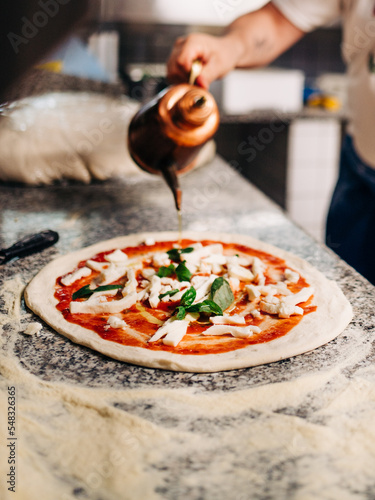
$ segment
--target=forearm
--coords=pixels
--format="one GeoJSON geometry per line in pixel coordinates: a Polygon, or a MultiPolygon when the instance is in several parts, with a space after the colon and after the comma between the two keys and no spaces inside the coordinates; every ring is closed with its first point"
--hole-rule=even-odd
{"type": "Polygon", "coordinates": [[[270,3],[257,11],[240,17],[229,26],[224,35],[218,37],[205,34],[191,34],[186,37],[178,39],[175,44],[168,62],[168,78],[173,82],[187,82],[193,60],[198,59],[203,62],[203,69],[195,83],[207,89],[212,81],[223,77],[234,68],[255,67],[267,65],[302,37],[304,33],[285,18],[278,9],[270,3]]]}
{"type": "Polygon", "coordinates": [[[271,62],[275,59],[303,36],[304,32],[299,29],[283,16],[279,10],[270,2],[260,10],[242,16],[229,25],[224,36],[225,43],[230,47],[234,56],[235,67],[239,68],[264,66],[271,62]]]}

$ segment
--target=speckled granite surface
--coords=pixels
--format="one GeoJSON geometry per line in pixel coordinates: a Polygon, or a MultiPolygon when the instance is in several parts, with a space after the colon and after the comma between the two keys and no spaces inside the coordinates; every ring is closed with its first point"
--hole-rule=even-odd
{"type": "MultiPolygon", "coordinates": [[[[140,399],[126,404],[114,401],[113,405],[158,425],[168,426],[201,434],[203,439],[216,436],[217,446],[212,449],[212,453],[225,453],[220,444],[220,431],[228,426],[251,426],[261,418],[294,418],[305,425],[320,425],[330,431],[348,420],[353,429],[362,424],[361,416],[365,411],[370,423],[375,407],[374,390],[358,410],[344,406],[339,414],[339,422],[324,416],[325,409],[358,377],[369,382],[371,390],[375,387],[374,312],[375,288],[330,252],[315,242],[289,221],[279,209],[217,157],[213,163],[196,171],[181,179],[184,195],[184,228],[202,231],[211,230],[247,234],[292,252],[306,259],[330,278],[336,280],[352,304],[355,316],[347,330],[332,342],[310,353],[280,362],[248,369],[210,374],[175,373],[133,366],[113,360],[69,341],[44,324],[38,337],[19,334],[13,351],[22,366],[42,380],[55,381],[86,387],[124,389],[192,389],[198,394],[218,394],[262,388],[271,389],[278,384],[295,387],[299,380],[327,373],[332,375],[326,381],[295,399],[295,403],[281,404],[271,410],[258,404],[252,411],[210,420],[165,410],[162,399],[152,404],[140,399]]],[[[57,245],[39,254],[9,263],[0,269],[0,284],[18,275],[25,284],[52,258],[111,237],[142,231],[175,230],[177,225],[172,198],[163,182],[158,178],[142,174],[138,178],[88,186],[76,185],[33,188],[0,185],[1,223],[0,246],[7,246],[26,234],[48,228],[58,231],[60,239],[57,245]]],[[[349,480],[346,467],[340,469],[341,455],[336,457],[334,449],[330,450],[331,466],[323,452],[312,451],[306,443],[305,448],[280,451],[275,448],[260,452],[248,445],[243,449],[232,449],[226,473],[211,484],[204,472],[209,456],[196,463],[180,452],[179,462],[166,460],[159,466],[170,473],[158,491],[160,498],[173,499],[233,498],[237,500],[270,499],[351,498],[375,499],[375,473],[364,471],[349,480]],[[319,479],[306,473],[320,461],[324,464],[326,476],[319,487],[319,479]],[[181,468],[190,481],[180,481],[181,468]]],[[[100,498],[87,489],[75,487],[72,479],[72,498],[100,498]]],[[[283,426],[278,419],[273,429],[275,441],[282,440],[283,426]]],[[[372,419],[372,429],[364,428],[360,439],[375,437],[375,423],[372,419]]],[[[375,452],[366,449],[365,456],[375,472],[375,452]]],[[[39,320],[32,314],[24,311],[23,322],[39,320]]],[[[0,314],[6,312],[0,296],[0,314]]],[[[4,325],[4,334],[10,326],[4,325]]]]}

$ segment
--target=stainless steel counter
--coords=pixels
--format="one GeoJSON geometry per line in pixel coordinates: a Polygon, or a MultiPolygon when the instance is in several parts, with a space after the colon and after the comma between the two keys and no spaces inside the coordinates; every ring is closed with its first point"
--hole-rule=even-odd
{"type": "MultiPolygon", "coordinates": [[[[220,159],[216,158],[211,164],[193,172],[182,179],[184,228],[203,232],[211,230],[247,234],[292,252],[306,259],[331,279],[336,280],[353,305],[354,319],[345,332],[329,344],[304,355],[272,364],[247,369],[209,374],[177,373],[143,368],[115,361],[69,341],[49,328],[22,305],[18,310],[16,291],[54,257],[109,238],[136,232],[177,229],[177,221],[172,198],[161,179],[144,174],[121,181],[83,185],[40,187],[0,186],[1,220],[0,246],[7,246],[25,234],[49,228],[60,232],[58,245],[39,254],[9,263],[0,269],[1,383],[1,413],[7,387],[15,386],[17,390],[18,469],[16,481],[19,497],[3,489],[9,498],[61,500],[72,499],[233,499],[237,500],[294,499],[375,499],[375,379],[374,322],[375,288],[330,252],[318,244],[290,222],[283,212],[220,159]],[[22,333],[30,322],[42,323],[42,331],[32,336],[22,333]],[[139,439],[140,429],[144,429],[147,440],[139,439]],[[109,459],[116,452],[122,460],[109,459]],[[101,426],[87,425],[100,419],[101,426]],[[118,448],[125,431],[127,437],[118,448]],[[97,429],[105,429],[105,437],[97,429]]],[[[6,445],[0,441],[2,455],[6,445]]]]}

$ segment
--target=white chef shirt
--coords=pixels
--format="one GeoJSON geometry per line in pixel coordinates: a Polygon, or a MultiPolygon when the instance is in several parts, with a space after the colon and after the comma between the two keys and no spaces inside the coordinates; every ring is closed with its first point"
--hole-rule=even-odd
{"type": "Polygon", "coordinates": [[[348,83],[348,108],[349,118],[348,133],[352,136],[357,153],[365,163],[375,168],[375,71],[369,69],[371,60],[375,63],[375,0],[273,0],[273,4],[280,10],[287,19],[300,29],[307,32],[333,21],[341,16],[343,28],[342,54],[347,65],[348,83]]]}

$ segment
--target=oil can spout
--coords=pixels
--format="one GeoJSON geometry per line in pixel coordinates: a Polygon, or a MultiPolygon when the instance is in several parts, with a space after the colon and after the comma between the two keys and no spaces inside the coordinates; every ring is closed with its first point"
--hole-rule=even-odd
{"type": "Polygon", "coordinates": [[[179,84],[168,88],[163,91],[138,111],[129,124],[128,137],[128,147],[131,157],[141,168],[150,173],[162,175],[173,193],[177,210],[181,205],[181,192],[177,178],[177,176],[190,170],[196,165],[199,152],[202,148],[213,136],[219,126],[219,113],[217,105],[212,95],[204,89],[188,84],[179,84]]]}
{"type": "Polygon", "coordinates": [[[177,211],[181,211],[182,193],[180,188],[178,179],[177,174],[176,164],[173,162],[163,161],[165,162],[161,162],[159,169],[165,180],[168,185],[172,191],[174,198],[175,204],[177,211]]]}

